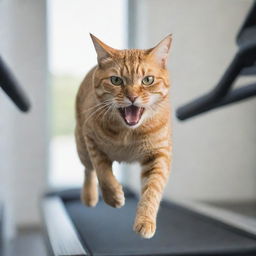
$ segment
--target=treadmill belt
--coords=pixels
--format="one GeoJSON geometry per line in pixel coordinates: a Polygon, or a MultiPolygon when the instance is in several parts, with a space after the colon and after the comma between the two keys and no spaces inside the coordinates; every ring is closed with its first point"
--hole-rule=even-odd
{"type": "Polygon", "coordinates": [[[156,234],[152,239],[146,240],[141,238],[132,231],[133,222],[135,215],[137,200],[135,196],[129,195],[126,199],[126,203],[124,207],[119,209],[114,209],[107,205],[101,200],[95,208],[89,208],[82,205],[79,200],[64,200],[66,209],[72,220],[76,228],[84,246],[93,255],[110,256],[121,255],[125,256],[140,255],[146,256],[153,255],[199,255],[214,255],[218,256],[223,255],[256,255],[256,239],[245,232],[238,230],[220,222],[194,212],[172,203],[166,202],[162,202],[158,216],[158,225],[156,234]]]}

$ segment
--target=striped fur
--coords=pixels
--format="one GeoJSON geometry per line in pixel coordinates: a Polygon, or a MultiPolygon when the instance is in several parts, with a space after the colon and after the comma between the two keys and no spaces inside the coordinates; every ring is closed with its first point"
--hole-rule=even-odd
{"type": "Polygon", "coordinates": [[[106,203],[113,207],[122,207],[125,202],[124,194],[121,186],[116,179],[112,172],[112,161],[127,162],[140,162],[142,167],[141,179],[142,183],[141,198],[138,205],[134,226],[134,230],[145,238],[150,238],[154,235],[156,228],[156,218],[163,191],[169,175],[170,170],[172,146],[171,141],[171,125],[169,93],[170,85],[166,65],[167,57],[171,43],[171,36],[166,37],[154,48],[147,50],[116,50],[106,45],[93,35],[92,37],[98,57],[98,65],[87,74],[78,91],[76,102],[76,129],[75,134],[78,153],[81,161],[85,167],[85,180],[81,195],[83,202],[89,206],[95,206],[98,200],[97,179],[106,203]],[[129,96],[137,96],[136,104],[145,109],[138,124],[131,127],[124,122],[118,109],[130,105],[129,96]],[[111,75],[123,78],[124,84],[119,86],[113,85],[110,80],[111,75]],[[154,76],[154,83],[149,86],[144,86],[141,81],[147,75],[154,76]]]}

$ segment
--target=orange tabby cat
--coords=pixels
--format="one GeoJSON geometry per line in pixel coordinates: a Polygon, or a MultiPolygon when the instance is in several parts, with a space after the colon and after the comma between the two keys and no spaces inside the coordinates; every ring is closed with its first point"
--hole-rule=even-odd
{"type": "Polygon", "coordinates": [[[98,65],[87,74],[78,91],[76,103],[76,115],[77,123],[75,133],[78,153],[81,161],[85,167],[85,180],[81,195],[83,202],[89,206],[96,206],[98,199],[97,179],[101,189],[104,201],[112,207],[122,207],[125,202],[124,194],[121,186],[116,179],[112,172],[112,161],[125,162],[140,162],[142,167],[141,177],[142,181],[141,197],[138,206],[133,230],[145,238],[150,238],[154,235],[156,228],[156,218],[164,187],[169,177],[171,157],[171,127],[169,93],[170,87],[167,68],[167,59],[172,40],[170,35],[161,41],[156,47],[146,50],[133,49],[129,50],[117,50],[108,46],[92,35],[91,36],[97,53],[98,65]]]}

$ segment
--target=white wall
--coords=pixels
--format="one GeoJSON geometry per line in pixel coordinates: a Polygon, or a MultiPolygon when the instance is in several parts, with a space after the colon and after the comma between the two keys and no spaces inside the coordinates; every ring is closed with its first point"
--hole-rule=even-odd
{"type": "Polygon", "coordinates": [[[21,114],[1,91],[0,94],[0,173],[1,177],[0,182],[1,194],[0,198],[5,201],[7,208],[7,216],[8,220],[14,220],[15,224],[22,226],[27,224],[31,225],[39,223],[39,198],[45,187],[46,174],[48,165],[48,129],[47,110],[49,102],[47,84],[47,60],[46,37],[46,0],[34,0],[0,0],[0,53],[4,58],[28,94],[32,102],[32,110],[27,114],[21,114]]]}
{"type": "MultiPolygon", "coordinates": [[[[144,48],[151,47],[167,34],[173,33],[173,45],[170,60],[170,66],[172,82],[172,88],[171,95],[174,109],[209,90],[216,84],[237,50],[235,43],[235,36],[252,2],[251,0],[215,0],[211,1],[199,0],[142,0],[132,2],[135,6],[134,16],[136,23],[133,31],[135,47],[144,48]]],[[[171,178],[166,191],[166,197],[199,199],[204,200],[238,200],[256,198],[256,118],[255,112],[256,108],[256,98],[243,103],[223,108],[184,122],[178,122],[174,116],[174,158],[171,178]]],[[[130,177],[130,183],[138,188],[139,172],[133,172],[126,175],[130,177]]]]}

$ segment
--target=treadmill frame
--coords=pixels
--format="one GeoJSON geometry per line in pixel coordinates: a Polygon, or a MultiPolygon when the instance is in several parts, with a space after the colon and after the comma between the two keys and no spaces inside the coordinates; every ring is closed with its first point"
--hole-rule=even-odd
{"type": "Polygon", "coordinates": [[[78,234],[76,230],[72,221],[66,211],[63,201],[57,196],[50,196],[52,197],[47,197],[43,199],[42,213],[43,219],[43,229],[47,239],[47,244],[52,246],[47,246],[49,251],[52,256],[84,256],[88,255],[83,247],[78,234]]]}
{"type": "MultiPolygon", "coordinates": [[[[43,217],[43,227],[46,239],[48,250],[51,256],[83,256],[90,255],[88,248],[84,248],[74,225],[71,219],[65,209],[64,203],[59,196],[50,196],[43,199],[42,213],[43,217]]],[[[208,205],[209,204],[193,201],[178,201],[172,200],[173,202],[202,215],[219,221],[231,227],[249,234],[249,235],[256,236],[256,219],[239,214],[219,207],[208,205]]]]}

